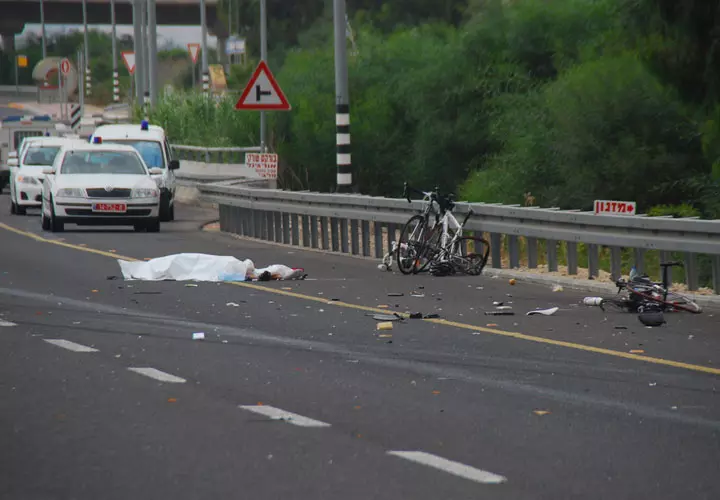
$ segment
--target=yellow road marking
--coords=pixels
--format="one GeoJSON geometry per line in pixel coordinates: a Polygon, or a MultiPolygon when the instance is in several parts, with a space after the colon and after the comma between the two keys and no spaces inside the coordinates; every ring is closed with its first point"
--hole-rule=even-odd
{"type": "MultiPolygon", "coordinates": [[[[443,319],[428,318],[423,321],[446,326],[481,332],[522,340],[551,345],[616,357],[705,373],[720,375],[720,368],[716,368],[643,355],[629,353],[571,342],[563,341],[474,325],[443,319]]],[[[242,282],[229,282],[233,285],[300,299],[346,308],[383,314],[388,314],[389,310],[376,307],[366,306],[339,301],[332,301],[326,298],[313,296],[295,292],[272,288],[252,283],[242,282]]],[[[39,242],[48,243],[68,248],[112,258],[130,261],[139,261],[140,259],[50,239],[0,223],[0,228],[28,237],[39,242]]],[[[405,318],[409,316],[405,313],[397,313],[405,318]]]]}
{"type": "Polygon", "coordinates": [[[100,250],[90,248],[72,244],[61,241],[45,238],[36,234],[18,229],[3,223],[0,223],[0,228],[10,231],[14,233],[28,237],[40,242],[52,244],[76,250],[84,251],[85,252],[128,261],[137,261],[138,259],[100,250]]]}

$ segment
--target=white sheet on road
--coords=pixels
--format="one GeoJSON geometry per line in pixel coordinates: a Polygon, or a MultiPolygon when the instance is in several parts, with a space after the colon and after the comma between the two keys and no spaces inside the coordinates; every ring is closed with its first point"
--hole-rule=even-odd
{"type": "Polygon", "coordinates": [[[133,262],[118,260],[124,279],[129,280],[162,281],[162,280],[193,281],[208,281],[212,282],[227,281],[243,281],[256,279],[265,272],[269,272],[273,279],[293,279],[302,276],[302,269],[294,269],[284,265],[277,264],[261,269],[256,269],[252,260],[248,259],[243,261],[231,256],[222,256],[193,253],[183,253],[152,259],[148,261],[139,261],[133,262]]]}

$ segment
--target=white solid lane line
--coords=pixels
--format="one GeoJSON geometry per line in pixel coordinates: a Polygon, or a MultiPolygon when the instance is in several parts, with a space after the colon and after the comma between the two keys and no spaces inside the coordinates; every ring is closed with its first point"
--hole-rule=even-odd
{"type": "Polygon", "coordinates": [[[42,339],[46,342],[59,347],[75,352],[98,352],[98,350],[94,348],[72,342],[67,340],[61,339],[42,339]]]}
{"type": "Polygon", "coordinates": [[[477,482],[487,484],[498,484],[508,481],[505,477],[486,471],[468,466],[461,463],[448,460],[429,453],[416,451],[389,451],[388,454],[400,457],[414,462],[432,467],[449,473],[461,477],[477,482]]]}
{"type": "Polygon", "coordinates": [[[162,382],[175,383],[184,383],[187,381],[184,379],[176,376],[153,368],[143,367],[139,368],[131,367],[127,370],[158,380],[162,382]]]}
{"type": "Polygon", "coordinates": [[[240,408],[263,415],[275,420],[281,420],[293,425],[304,427],[330,427],[330,424],[285,411],[281,409],[270,406],[262,405],[249,405],[245,406],[241,405],[240,408]]]}
{"type": "Polygon", "coordinates": [[[0,319],[0,327],[11,327],[16,326],[18,325],[12,322],[0,319]]]}

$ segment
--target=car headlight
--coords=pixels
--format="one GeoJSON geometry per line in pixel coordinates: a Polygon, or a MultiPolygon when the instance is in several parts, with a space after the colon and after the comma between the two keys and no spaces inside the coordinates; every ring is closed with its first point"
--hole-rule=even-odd
{"type": "Polygon", "coordinates": [[[132,198],[156,198],[160,195],[157,189],[149,188],[140,188],[138,189],[134,189],[132,193],[132,198]]]}
{"type": "Polygon", "coordinates": [[[38,179],[35,178],[35,177],[19,175],[16,179],[18,183],[30,184],[34,184],[35,185],[39,184],[38,179]]]}
{"type": "Polygon", "coordinates": [[[86,197],[84,190],[80,188],[62,188],[57,191],[56,195],[57,197],[76,198],[82,198],[86,197]]]}

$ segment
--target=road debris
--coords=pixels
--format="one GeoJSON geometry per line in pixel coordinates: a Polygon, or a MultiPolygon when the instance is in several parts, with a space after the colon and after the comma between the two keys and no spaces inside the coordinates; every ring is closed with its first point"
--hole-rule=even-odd
{"type": "Polygon", "coordinates": [[[488,316],[511,316],[515,314],[513,311],[502,310],[500,311],[485,311],[484,314],[488,316]]]}
{"type": "Polygon", "coordinates": [[[564,288],[559,284],[555,284],[552,288],[552,292],[560,292],[564,291],[564,288]]]}
{"type": "Polygon", "coordinates": [[[404,296],[404,293],[396,292],[390,292],[392,293],[387,293],[387,296],[390,297],[400,297],[404,296]]]}
{"type": "Polygon", "coordinates": [[[376,328],[379,331],[388,330],[392,330],[393,328],[393,323],[391,322],[380,322],[382,323],[377,323],[376,328]]]}
{"type": "Polygon", "coordinates": [[[195,340],[204,340],[205,338],[205,333],[203,332],[197,332],[192,334],[192,339],[195,340]]]}
{"type": "Polygon", "coordinates": [[[645,353],[645,351],[641,349],[633,349],[629,351],[629,353],[636,354],[641,354],[645,353]]]}
{"type": "Polygon", "coordinates": [[[515,285],[516,284],[516,280],[513,278],[512,277],[509,281],[510,286],[511,285],[515,285]]]}
{"type": "Polygon", "coordinates": [[[405,318],[403,318],[399,314],[395,313],[391,315],[389,314],[375,314],[371,315],[375,320],[382,321],[401,321],[405,318]]]}
{"type": "Polygon", "coordinates": [[[183,286],[188,287],[198,287],[199,285],[192,283],[188,283],[190,284],[186,284],[183,286]]]}
{"type": "Polygon", "coordinates": [[[526,314],[527,316],[536,315],[543,315],[547,316],[554,315],[559,309],[558,307],[554,307],[552,308],[541,310],[536,310],[530,311],[526,314]]]}
{"type": "Polygon", "coordinates": [[[493,304],[493,306],[501,306],[505,303],[501,301],[494,301],[493,304]]]}
{"type": "Polygon", "coordinates": [[[661,326],[666,323],[663,313],[658,311],[653,311],[649,312],[644,312],[639,314],[638,317],[639,321],[644,325],[650,327],[657,327],[661,326]]]}
{"type": "Polygon", "coordinates": [[[429,313],[431,314],[426,314],[424,317],[424,319],[436,319],[440,318],[439,314],[433,313],[429,313]]]}
{"type": "Polygon", "coordinates": [[[602,306],[603,299],[600,297],[585,297],[583,300],[583,304],[587,306],[602,306]]]}
{"type": "Polygon", "coordinates": [[[496,310],[512,310],[512,306],[506,306],[502,305],[504,306],[498,306],[497,305],[496,310]]]}
{"type": "Polygon", "coordinates": [[[239,307],[239,304],[234,302],[229,302],[225,304],[227,305],[225,306],[234,307],[239,307]]]}
{"type": "Polygon", "coordinates": [[[550,414],[552,412],[545,410],[533,410],[533,413],[539,416],[542,416],[550,414]]]}

